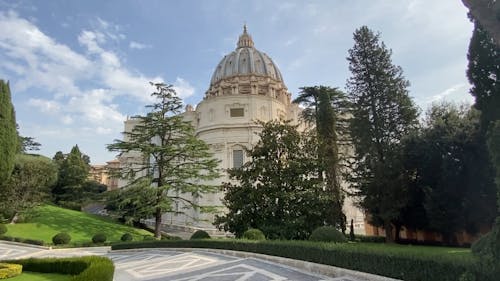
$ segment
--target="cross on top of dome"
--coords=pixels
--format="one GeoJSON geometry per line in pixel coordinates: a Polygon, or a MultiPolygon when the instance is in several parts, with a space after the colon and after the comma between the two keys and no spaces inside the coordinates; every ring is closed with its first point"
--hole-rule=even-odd
{"type": "Polygon", "coordinates": [[[244,34],[240,35],[237,45],[237,49],[239,48],[250,47],[254,47],[254,43],[251,36],[247,33],[247,27],[245,23],[243,29],[243,33],[244,34]]]}

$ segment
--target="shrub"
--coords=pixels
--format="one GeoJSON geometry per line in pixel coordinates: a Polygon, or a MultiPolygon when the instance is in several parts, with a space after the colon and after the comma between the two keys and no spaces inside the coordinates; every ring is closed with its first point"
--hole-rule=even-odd
{"type": "Polygon", "coordinates": [[[143,241],[151,241],[156,240],[154,236],[150,235],[144,235],[143,237],[143,241]]]}
{"type": "Polygon", "coordinates": [[[92,242],[97,244],[98,243],[104,243],[107,239],[106,235],[103,233],[99,233],[95,234],[92,238],[92,242]]]}
{"type": "Polygon", "coordinates": [[[42,245],[46,244],[42,240],[28,239],[16,237],[6,236],[0,236],[0,240],[11,241],[17,242],[30,244],[37,245],[42,245]]]}
{"type": "Polygon", "coordinates": [[[266,240],[266,238],[264,234],[261,230],[257,229],[249,229],[243,233],[242,238],[250,240],[266,240]]]}
{"type": "Polygon", "coordinates": [[[378,243],[385,243],[385,237],[381,236],[360,235],[355,235],[355,241],[360,242],[378,243]]]}
{"type": "Polygon", "coordinates": [[[201,230],[196,230],[198,231],[194,232],[190,238],[190,240],[201,239],[209,239],[211,238],[209,234],[205,231],[201,230]]]}
{"type": "Polygon", "coordinates": [[[0,222],[0,235],[2,235],[6,233],[7,232],[7,228],[5,224],[1,224],[0,222]]]}
{"type": "Polygon", "coordinates": [[[0,263],[0,279],[5,279],[13,277],[21,274],[22,272],[22,265],[18,264],[4,263],[0,263]]]}
{"type": "Polygon", "coordinates": [[[68,244],[71,240],[71,236],[68,234],[64,232],[61,232],[52,237],[52,241],[55,245],[59,245],[68,244]]]}
{"type": "Polygon", "coordinates": [[[133,240],[133,236],[129,233],[126,233],[121,236],[121,241],[127,242],[125,241],[131,241],[133,240]]]}
{"type": "Polygon", "coordinates": [[[342,243],[346,242],[346,237],[339,231],[335,228],[330,226],[323,226],[315,229],[310,236],[308,240],[312,241],[329,242],[342,243]]]}
{"type": "Polygon", "coordinates": [[[46,273],[54,273],[74,275],[71,280],[74,281],[113,281],[114,267],[112,262],[109,258],[96,256],[85,256],[87,257],[64,258],[42,258],[38,259],[32,258],[7,262],[14,262],[22,265],[24,270],[28,271],[46,273]]]}

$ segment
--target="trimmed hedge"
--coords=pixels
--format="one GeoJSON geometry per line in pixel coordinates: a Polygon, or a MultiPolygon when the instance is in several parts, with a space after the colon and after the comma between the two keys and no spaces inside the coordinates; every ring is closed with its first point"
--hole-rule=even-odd
{"type": "Polygon", "coordinates": [[[261,230],[257,229],[249,229],[243,233],[242,238],[250,240],[266,240],[266,238],[264,234],[261,230]]]}
{"type": "Polygon", "coordinates": [[[343,243],[347,242],[347,240],[345,236],[339,231],[335,228],[331,226],[323,226],[315,229],[311,234],[309,238],[310,241],[331,242],[339,243],[343,243]]]}
{"type": "Polygon", "coordinates": [[[68,234],[64,232],[61,232],[52,237],[52,240],[55,245],[59,245],[68,244],[71,240],[71,236],[68,234]]]}
{"type": "Polygon", "coordinates": [[[133,240],[133,236],[129,233],[126,233],[121,236],[121,241],[128,242],[126,241],[131,241],[133,240]]]}
{"type": "Polygon", "coordinates": [[[41,240],[29,239],[17,237],[5,236],[0,236],[0,240],[16,242],[29,244],[42,246],[45,245],[45,242],[41,240]]]}
{"type": "Polygon", "coordinates": [[[385,237],[381,236],[360,235],[355,235],[355,241],[360,242],[377,243],[385,243],[385,237]]]}
{"type": "Polygon", "coordinates": [[[495,280],[477,268],[477,259],[470,254],[438,254],[427,251],[408,250],[412,248],[383,248],[384,245],[376,244],[346,243],[339,244],[302,241],[250,241],[231,239],[218,240],[147,241],[124,243],[119,243],[112,245],[112,250],[140,248],[205,248],[231,250],[258,253],[295,259],[335,266],[394,278],[409,281],[455,281],[459,280],[460,276],[468,270],[472,272],[477,276],[477,280],[495,280]]]}
{"type": "Polygon", "coordinates": [[[22,272],[22,266],[21,264],[5,263],[0,263],[0,279],[5,279],[13,277],[21,274],[22,272]]]}
{"type": "Polygon", "coordinates": [[[0,223],[0,235],[1,235],[5,234],[8,230],[5,224],[0,223]]]}
{"type": "Polygon", "coordinates": [[[99,233],[95,234],[92,238],[92,242],[97,244],[100,243],[104,243],[107,239],[106,235],[103,233],[99,233]]]}
{"type": "Polygon", "coordinates": [[[24,270],[28,271],[46,273],[54,273],[74,275],[71,279],[73,281],[112,281],[114,273],[114,266],[112,262],[109,258],[98,256],[88,256],[84,257],[64,258],[33,258],[8,261],[6,262],[14,262],[22,265],[24,270]]]}
{"type": "Polygon", "coordinates": [[[201,230],[196,230],[198,231],[194,232],[190,238],[190,240],[203,239],[209,239],[211,238],[209,234],[205,231],[201,230]]]}

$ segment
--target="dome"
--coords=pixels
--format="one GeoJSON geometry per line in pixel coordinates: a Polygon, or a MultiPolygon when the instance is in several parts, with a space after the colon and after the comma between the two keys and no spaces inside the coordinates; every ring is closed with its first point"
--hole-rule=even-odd
{"type": "Polygon", "coordinates": [[[212,85],[226,78],[241,75],[254,75],[268,77],[280,82],[283,82],[281,74],[278,68],[269,56],[262,52],[254,48],[254,43],[251,36],[247,32],[246,26],[245,24],[243,33],[239,38],[236,50],[225,56],[216,67],[211,79],[211,85],[212,85]]]}

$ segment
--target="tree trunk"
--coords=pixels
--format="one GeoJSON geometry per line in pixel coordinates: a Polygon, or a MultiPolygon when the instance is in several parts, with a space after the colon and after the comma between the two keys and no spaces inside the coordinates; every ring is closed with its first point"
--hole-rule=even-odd
{"type": "Polygon", "coordinates": [[[161,229],[162,215],[162,211],[160,207],[158,207],[156,208],[155,217],[155,224],[154,235],[156,239],[160,240],[161,238],[161,229]]]}
{"type": "Polygon", "coordinates": [[[393,229],[392,224],[389,222],[384,222],[385,238],[386,236],[386,243],[394,243],[394,237],[392,229],[393,229]]]}
{"type": "Polygon", "coordinates": [[[401,242],[400,241],[400,234],[402,227],[399,223],[397,224],[395,224],[395,234],[394,241],[397,243],[401,242]]]}

